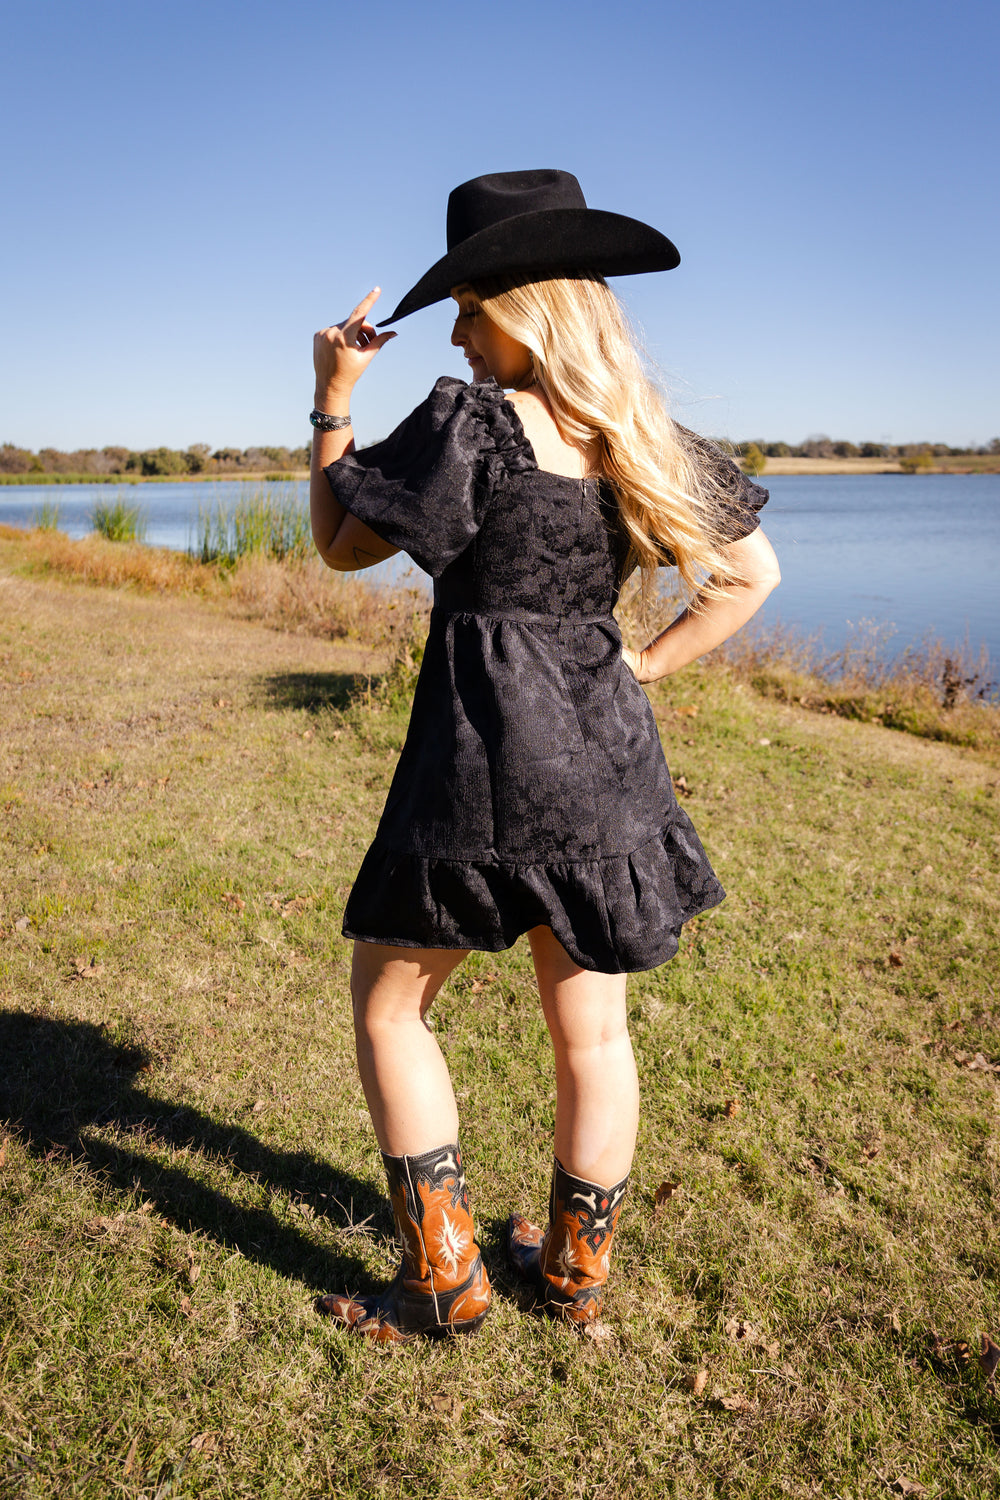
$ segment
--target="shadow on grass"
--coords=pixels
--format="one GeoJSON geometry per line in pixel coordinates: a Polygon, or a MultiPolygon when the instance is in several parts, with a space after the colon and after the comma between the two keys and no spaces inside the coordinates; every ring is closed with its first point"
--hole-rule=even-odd
{"type": "Polygon", "coordinates": [[[382,674],[334,672],[300,672],[276,674],[263,679],[263,690],[268,705],[276,708],[304,710],[313,714],[332,709],[342,711],[377,690],[382,674]]]}
{"type": "Polygon", "coordinates": [[[363,1261],[315,1243],[305,1230],[282,1221],[293,1204],[342,1228],[361,1225],[377,1239],[391,1236],[391,1218],[380,1186],[337,1169],[307,1153],[276,1151],[237,1125],[220,1123],[193,1109],[154,1097],[135,1084],[150,1058],[142,1048],[117,1044],[102,1027],[79,1021],[63,1021],[24,1012],[0,1014],[0,1114],[10,1135],[39,1160],[72,1162],[89,1170],[99,1184],[131,1195],[137,1190],[179,1228],[200,1233],[320,1292],[335,1289],[367,1290],[371,1284],[363,1261]],[[190,1148],[200,1156],[189,1169],[163,1163],[150,1153],[81,1134],[89,1128],[125,1131],[147,1148],[190,1148]],[[234,1180],[231,1196],[203,1180],[222,1165],[234,1180]],[[244,1201],[262,1190],[284,1195],[271,1206],[244,1201]]]}

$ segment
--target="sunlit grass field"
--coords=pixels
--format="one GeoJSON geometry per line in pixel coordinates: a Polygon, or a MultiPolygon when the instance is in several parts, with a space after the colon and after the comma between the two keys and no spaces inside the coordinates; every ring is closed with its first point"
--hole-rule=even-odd
{"type": "Polygon", "coordinates": [[[469,1179],[496,1301],[476,1338],[381,1351],[354,1341],[312,1311],[318,1291],[368,1288],[392,1273],[396,1257],[378,1153],[353,1067],[341,908],[381,807],[406,726],[408,646],[386,625],[373,658],[374,612],[324,639],[312,615],[269,616],[223,592],[70,580],[8,540],[0,550],[0,1481],[2,1500],[69,1497],[582,1496],[770,1497],[987,1496],[1000,1491],[1000,1399],[980,1359],[983,1336],[1000,1344],[998,1190],[1000,761],[988,735],[965,748],[812,709],[726,664],[702,664],[651,691],[673,775],[731,896],[688,929],[677,961],[631,982],[631,1023],[644,1095],[639,1147],[598,1338],[535,1318],[503,1264],[502,1225],[512,1207],[544,1213],[553,1111],[551,1063],[525,948],[469,958],[442,993],[433,1020],[456,1077],[469,1179]]]}

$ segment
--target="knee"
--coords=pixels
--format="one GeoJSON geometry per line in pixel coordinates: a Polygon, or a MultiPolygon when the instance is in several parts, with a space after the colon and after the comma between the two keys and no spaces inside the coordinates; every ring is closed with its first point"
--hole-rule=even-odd
{"type": "Polygon", "coordinates": [[[372,987],[352,978],[351,993],[353,1022],[356,1035],[370,1035],[397,1026],[407,1026],[422,1018],[422,1007],[420,997],[397,989],[392,985],[379,984],[372,987]]]}

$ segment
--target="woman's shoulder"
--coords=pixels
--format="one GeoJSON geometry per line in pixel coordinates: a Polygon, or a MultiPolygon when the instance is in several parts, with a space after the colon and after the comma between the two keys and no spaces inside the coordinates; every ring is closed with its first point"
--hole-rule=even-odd
{"type": "Polygon", "coordinates": [[[512,468],[530,465],[530,452],[519,417],[505,397],[503,391],[492,378],[482,382],[468,383],[455,377],[442,376],[435,383],[427,398],[413,415],[422,418],[420,425],[447,445],[486,455],[496,455],[512,468]]]}

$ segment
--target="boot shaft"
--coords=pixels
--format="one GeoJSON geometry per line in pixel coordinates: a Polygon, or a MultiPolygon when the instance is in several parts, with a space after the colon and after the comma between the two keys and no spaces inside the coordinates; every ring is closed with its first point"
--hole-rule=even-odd
{"type": "Polygon", "coordinates": [[[608,1274],[610,1251],[629,1177],[608,1188],[574,1177],[555,1159],[550,1196],[550,1222],[541,1247],[540,1269],[552,1286],[571,1298],[577,1291],[603,1286],[608,1274]]]}
{"type": "Polygon", "coordinates": [[[393,1212],[403,1251],[403,1278],[415,1290],[419,1286],[432,1294],[453,1292],[465,1282],[478,1255],[460,1149],[455,1143],[418,1155],[394,1157],[383,1154],[393,1212]]]}

